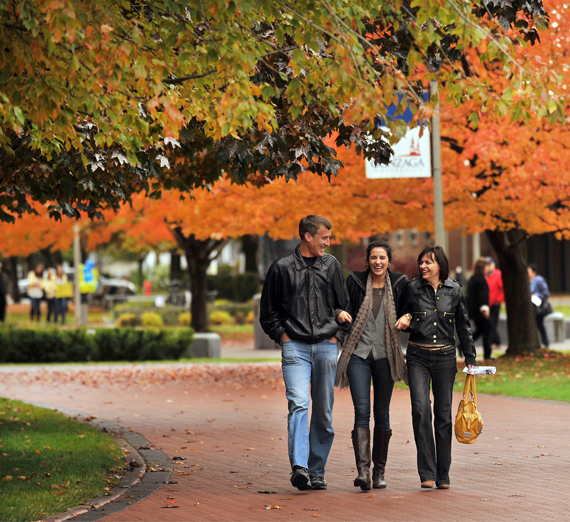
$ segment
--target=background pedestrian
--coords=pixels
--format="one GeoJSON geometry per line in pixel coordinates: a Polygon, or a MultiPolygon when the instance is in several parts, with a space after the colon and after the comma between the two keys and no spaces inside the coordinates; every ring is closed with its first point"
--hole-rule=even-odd
{"type": "Polygon", "coordinates": [[[42,264],[38,264],[33,271],[28,272],[28,284],[27,293],[31,301],[30,319],[33,323],[34,319],[38,322],[41,320],[41,302],[44,296],[43,283],[44,285],[43,276],[43,271],[44,269],[42,264]]]}
{"type": "Polygon", "coordinates": [[[473,269],[473,274],[469,280],[467,292],[467,300],[469,312],[469,316],[475,324],[475,330],[473,334],[473,340],[476,341],[481,336],[483,340],[484,359],[489,360],[492,356],[490,332],[491,326],[489,319],[490,314],[489,299],[489,288],[485,276],[485,272],[488,262],[485,257],[481,257],[476,260],[473,269]]]}
{"type": "Polygon", "coordinates": [[[495,347],[499,348],[501,344],[500,336],[498,332],[498,328],[501,305],[504,303],[504,291],[503,287],[502,274],[500,270],[496,268],[495,260],[491,257],[487,257],[486,279],[489,289],[489,300],[490,314],[489,318],[490,326],[490,339],[491,345],[498,345],[495,347]]]}
{"type": "Polygon", "coordinates": [[[548,300],[550,293],[548,285],[545,279],[538,274],[536,265],[532,264],[528,266],[529,281],[532,299],[535,306],[535,314],[538,328],[542,344],[542,347],[547,349],[549,346],[549,339],[544,324],[544,320],[547,315],[553,311],[548,300]]]}

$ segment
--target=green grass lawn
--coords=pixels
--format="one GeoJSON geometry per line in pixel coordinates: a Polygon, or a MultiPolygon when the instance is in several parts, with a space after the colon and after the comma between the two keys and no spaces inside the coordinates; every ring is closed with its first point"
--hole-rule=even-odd
{"type": "MultiPolygon", "coordinates": [[[[570,354],[552,351],[548,350],[524,357],[500,357],[493,361],[493,365],[497,367],[497,373],[493,375],[480,375],[476,377],[477,393],[484,394],[552,400],[570,402],[570,354]]],[[[465,383],[464,364],[458,361],[458,372],[456,376],[454,391],[462,392],[465,383]]],[[[399,383],[395,386],[403,389],[407,388],[403,383],[399,383]]]]}
{"type": "MultiPolygon", "coordinates": [[[[570,355],[549,350],[538,352],[535,356],[515,357],[501,357],[492,362],[497,368],[497,374],[477,376],[477,392],[482,393],[500,395],[553,400],[570,402],[570,355]]],[[[463,389],[464,380],[458,373],[456,388],[458,392],[463,389]]]]}
{"type": "Polygon", "coordinates": [[[120,471],[124,463],[121,449],[112,438],[96,429],[68,418],[60,413],[0,397],[0,520],[4,522],[17,521],[32,521],[61,512],[98,496],[108,487],[118,482],[120,471]]]}
{"type": "MultiPolygon", "coordinates": [[[[48,324],[46,321],[46,313],[42,313],[42,321],[39,323],[30,321],[29,313],[13,312],[8,312],[6,315],[6,324],[11,324],[23,328],[30,328],[52,326],[58,326],[52,322],[48,324]]],[[[98,311],[90,311],[88,314],[88,325],[103,323],[104,312],[98,311]]],[[[71,326],[75,326],[75,317],[73,312],[68,312],[66,315],[66,325],[71,326]]]]}

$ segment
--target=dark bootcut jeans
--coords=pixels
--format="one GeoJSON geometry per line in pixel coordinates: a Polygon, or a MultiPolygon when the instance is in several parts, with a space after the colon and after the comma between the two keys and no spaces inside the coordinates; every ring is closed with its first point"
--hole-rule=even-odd
{"type": "Polygon", "coordinates": [[[455,346],[442,352],[438,351],[431,352],[414,347],[408,345],[407,352],[407,364],[411,399],[413,428],[417,451],[417,466],[421,482],[432,480],[436,482],[436,486],[443,484],[450,484],[449,472],[451,461],[451,449],[453,429],[452,416],[452,398],[454,381],[457,370],[455,352],[455,346]],[[434,403],[433,408],[433,421],[430,394],[430,382],[432,386],[434,403]]]}

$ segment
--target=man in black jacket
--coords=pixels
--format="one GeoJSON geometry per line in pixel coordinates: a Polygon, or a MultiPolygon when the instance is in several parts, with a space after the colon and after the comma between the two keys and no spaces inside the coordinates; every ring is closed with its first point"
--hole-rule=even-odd
{"type": "Polygon", "coordinates": [[[302,219],[299,225],[300,245],[292,252],[274,262],[268,271],[261,298],[260,323],[264,330],[274,341],[282,346],[282,366],[289,411],[288,420],[288,451],[292,470],[291,483],[300,490],[313,489],[326,489],[325,468],[334,436],[332,425],[332,410],[334,399],[334,384],[338,353],[337,343],[342,342],[350,325],[340,325],[335,319],[335,309],[349,310],[349,299],[344,277],[339,262],[323,251],[330,245],[332,223],[327,219],[317,215],[309,215],[302,219]],[[313,403],[309,430],[308,410],[311,398],[313,403]]]}

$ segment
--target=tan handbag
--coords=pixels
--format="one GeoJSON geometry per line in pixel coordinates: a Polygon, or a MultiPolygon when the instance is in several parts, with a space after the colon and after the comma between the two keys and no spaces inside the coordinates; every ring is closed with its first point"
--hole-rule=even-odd
{"type": "Polygon", "coordinates": [[[477,409],[477,404],[475,380],[475,376],[467,374],[462,399],[459,405],[455,421],[455,425],[454,429],[457,440],[461,443],[472,444],[483,430],[483,421],[480,414],[477,409]]]}

